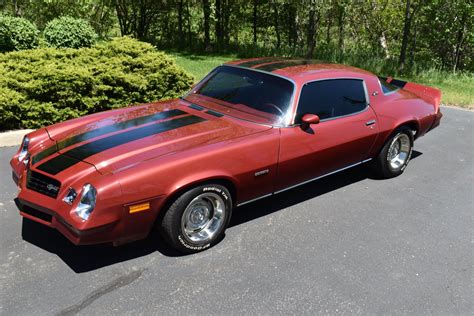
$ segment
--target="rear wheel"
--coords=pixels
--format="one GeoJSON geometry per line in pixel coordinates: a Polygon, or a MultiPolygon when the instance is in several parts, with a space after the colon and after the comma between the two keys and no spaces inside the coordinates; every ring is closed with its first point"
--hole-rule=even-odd
{"type": "Polygon", "coordinates": [[[401,127],[395,131],[395,132],[386,143],[379,154],[375,162],[375,168],[378,175],[384,178],[390,178],[402,174],[408,164],[411,157],[414,142],[413,135],[413,131],[407,127],[401,127]]]}
{"type": "Polygon", "coordinates": [[[169,244],[174,248],[181,252],[188,253],[193,253],[201,251],[211,247],[222,239],[225,230],[229,222],[232,211],[232,202],[230,193],[224,186],[216,184],[206,184],[189,190],[177,198],[166,211],[161,222],[161,231],[169,244]]]}

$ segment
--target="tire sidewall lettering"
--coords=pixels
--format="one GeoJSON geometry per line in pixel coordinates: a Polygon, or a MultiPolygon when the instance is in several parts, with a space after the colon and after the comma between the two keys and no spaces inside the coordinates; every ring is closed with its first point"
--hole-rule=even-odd
{"type": "Polygon", "coordinates": [[[205,187],[201,190],[204,192],[209,192],[209,191],[218,193],[220,195],[227,201],[229,200],[229,198],[225,191],[224,191],[221,189],[214,186],[207,186],[209,187],[205,187]]]}
{"type": "MultiPolygon", "coordinates": [[[[211,240],[208,240],[206,244],[202,245],[203,244],[195,244],[186,237],[180,227],[177,237],[179,243],[185,248],[195,252],[201,251],[211,247],[215,243],[218,238],[219,234],[215,235],[217,236],[211,240]]],[[[224,190],[218,186],[213,185],[209,185],[201,188],[200,192],[203,193],[207,192],[211,192],[216,194],[223,198],[225,204],[227,209],[231,208],[231,200],[229,194],[224,190]]],[[[225,216],[227,217],[230,215],[226,212],[225,216]]],[[[199,194],[201,193],[196,193],[199,194]]]]}
{"type": "Polygon", "coordinates": [[[181,244],[186,248],[195,251],[200,251],[209,248],[211,244],[209,243],[202,246],[195,246],[188,244],[182,236],[183,235],[178,235],[178,239],[181,244]]]}

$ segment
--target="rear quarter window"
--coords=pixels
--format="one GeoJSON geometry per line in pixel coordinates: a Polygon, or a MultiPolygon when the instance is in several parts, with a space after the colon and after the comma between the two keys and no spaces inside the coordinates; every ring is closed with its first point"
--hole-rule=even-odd
{"type": "Polygon", "coordinates": [[[386,94],[390,93],[399,89],[400,88],[396,86],[391,84],[386,81],[386,78],[380,77],[378,77],[382,90],[383,93],[386,94]]]}

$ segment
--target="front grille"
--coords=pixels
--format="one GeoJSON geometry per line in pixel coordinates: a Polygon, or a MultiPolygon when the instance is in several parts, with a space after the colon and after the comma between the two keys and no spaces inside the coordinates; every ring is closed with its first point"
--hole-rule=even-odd
{"type": "Polygon", "coordinates": [[[29,170],[27,174],[27,181],[26,185],[28,189],[35,191],[53,198],[57,198],[60,189],[61,183],[57,180],[36,172],[29,170]]]}
{"type": "Polygon", "coordinates": [[[24,213],[28,214],[32,216],[40,219],[47,222],[51,223],[52,221],[52,215],[48,214],[31,207],[27,205],[22,205],[21,210],[24,213]]]}

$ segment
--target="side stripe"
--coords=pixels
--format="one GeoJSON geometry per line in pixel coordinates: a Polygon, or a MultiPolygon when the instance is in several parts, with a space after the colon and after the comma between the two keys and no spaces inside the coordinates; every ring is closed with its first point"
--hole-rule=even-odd
{"type": "Polygon", "coordinates": [[[110,133],[126,129],[159,120],[186,114],[187,113],[178,109],[174,109],[145,116],[105,126],[89,131],[79,134],[58,142],[56,146],[49,147],[37,154],[32,159],[32,164],[35,164],[40,161],[62,149],[87,140],[110,133]]]}
{"type": "Polygon", "coordinates": [[[116,134],[76,147],[45,162],[36,168],[50,174],[55,175],[64,170],[89,157],[109,149],[143,138],[182,127],[206,121],[206,119],[195,116],[188,116],[145,126],[125,133],[116,134]]]}

